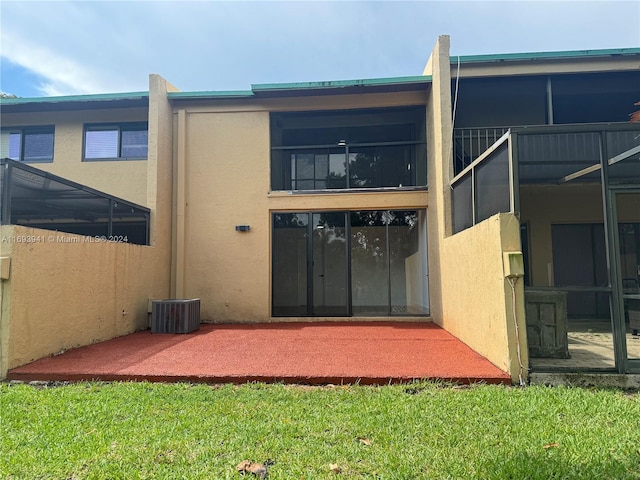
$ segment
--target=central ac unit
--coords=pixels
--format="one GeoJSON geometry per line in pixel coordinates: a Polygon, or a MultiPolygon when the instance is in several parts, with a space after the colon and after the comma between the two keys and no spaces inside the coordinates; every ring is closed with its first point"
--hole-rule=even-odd
{"type": "Polygon", "coordinates": [[[153,300],[152,305],[151,328],[152,333],[189,333],[198,330],[200,325],[200,299],[176,299],[174,300],[153,300]]]}

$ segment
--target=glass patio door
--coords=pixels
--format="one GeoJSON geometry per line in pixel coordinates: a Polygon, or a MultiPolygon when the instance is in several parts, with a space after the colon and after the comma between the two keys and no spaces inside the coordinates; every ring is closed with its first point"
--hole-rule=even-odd
{"type": "Polygon", "coordinates": [[[361,316],[421,316],[429,313],[426,238],[426,210],[374,210],[358,211],[274,212],[272,228],[272,316],[277,317],[313,316],[318,317],[361,316]]]}
{"type": "Polygon", "coordinates": [[[325,212],[315,213],[300,212],[274,214],[272,251],[273,265],[273,315],[278,316],[350,316],[349,279],[349,262],[347,248],[347,225],[345,212],[325,212]]]}
{"type": "Polygon", "coordinates": [[[310,314],[314,316],[349,316],[348,280],[349,262],[347,252],[346,217],[345,212],[322,212],[312,214],[313,231],[311,236],[312,262],[312,310],[310,314]]]}
{"type": "Polygon", "coordinates": [[[274,288],[272,294],[273,314],[277,316],[305,316],[309,314],[309,262],[308,247],[310,223],[309,213],[280,213],[273,215],[272,259],[272,275],[274,288]]]}

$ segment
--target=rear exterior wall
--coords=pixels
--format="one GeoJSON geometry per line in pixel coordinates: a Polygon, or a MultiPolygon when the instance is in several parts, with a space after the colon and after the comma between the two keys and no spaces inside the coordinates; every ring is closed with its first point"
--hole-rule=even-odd
{"type": "Polygon", "coordinates": [[[148,122],[148,108],[130,108],[124,109],[82,110],[63,112],[40,112],[2,115],[2,127],[55,126],[53,163],[32,163],[34,167],[140,205],[147,206],[147,160],[105,161],[83,161],[83,146],[84,124],[96,123],[148,122]]]}
{"type": "Polygon", "coordinates": [[[184,297],[201,299],[201,318],[207,322],[263,322],[283,320],[271,318],[271,214],[276,211],[391,209],[423,209],[427,207],[427,191],[325,193],[297,194],[270,191],[270,137],[269,112],[276,111],[342,109],[426,104],[426,91],[402,94],[350,95],[264,101],[252,105],[236,104],[189,107],[174,106],[176,129],[184,132],[184,145],[176,145],[177,163],[184,160],[185,236],[184,261],[174,258],[175,269],[184,271],[184,297]],[[250,225],[250,232],[236,232],[235,225],[250,225]]]}

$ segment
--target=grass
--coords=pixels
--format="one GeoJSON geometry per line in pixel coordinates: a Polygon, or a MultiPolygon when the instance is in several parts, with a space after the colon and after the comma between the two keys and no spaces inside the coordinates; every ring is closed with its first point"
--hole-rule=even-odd
{"type": "Polygon", "coordinates": [[[241,478],[234,468],[243,458],[255,461],[273,460],[268,479],[376,478],[385,479],[451,478],[508,479],[640,479],[640,396],[617,391],[568,388],[481,386],[461,388],[425,383],[380,387],[363,386],[320,388],[257,384],[214,387],[205,385],[130,383],[89,383],[39,388],[27,384],[0,384],[0,478],[39,479],[212,479],[241,478]],[[330,471],[330,464],[337,465],[341,472],[330,471]]]}

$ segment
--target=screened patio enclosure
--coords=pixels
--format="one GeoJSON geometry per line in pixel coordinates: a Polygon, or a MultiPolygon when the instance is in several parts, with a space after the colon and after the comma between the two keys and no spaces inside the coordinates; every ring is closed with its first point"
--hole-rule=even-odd
{"type": "MultiPolygon", "coordinates": [[[[12,159],[0,159],[1,206],[0,211],[0,224],[10,224],[19,225],[63,233],[70,233],[84,236],[87,241],[113,241],[149,245],[149,209],[38,169],[12,159]]],[[[63,236],[37,236],[38,241],[54,242],[73,241],[63,236]]]]}
{"type": "Polygon", "coordinates": [[[456,157],[467,156],[470,163],[452,180],[453,227],[455,232],[468,228],[498,212],[513,212],[519,215],[521,226],[521,242],[525,265],[525,295],[530,363],[532,371],[613,371],[623,373],[640,371],[640,338],[635,319],[640,317],[640,125],[619,124],[545,126],[509,129],[482,154],[472,153],[470,144],[458,141],[456,157]]]}

